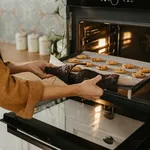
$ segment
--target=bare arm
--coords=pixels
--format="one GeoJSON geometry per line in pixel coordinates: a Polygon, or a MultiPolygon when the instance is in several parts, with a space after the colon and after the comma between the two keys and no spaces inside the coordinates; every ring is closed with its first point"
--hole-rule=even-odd
{"type": "Polygon", "coordinates": [[[80,96],[80,97],[89,99],[93,100],[98,98],[103,94],[103,90],[97,87],[96,84],[101,78],[102,77],[98,76],[90,80],[87,80],[79,84],[74,85],[58,86],[52,86],[44,85],[39,81],[31,81],[21,80],[15,77],[11,76],[10,75],[10,70],[5,66],[1,60],[0,61],[0,106],[11,111],[16,112],[17,115],[21,117],[31,119],[34,112],[34,108],[35,108],[37,103],[42,100],[53,100],[61,97],[76,96],[80,96]]]}
{"type": "Polygon", "coordinates": [[[33,73],[42,79],[51,77],[53,75],[47,74],[46,74],[43,72],[46,66],[53,67],[54,67],[53,65],[48,63],[44,61],[28,61],[30,62],[18,63],[11,63],[13,62],[6,63],[6,64],[10,71],[10,74],[14,74],[24,72],[29,72],[33,73]]]}
{"type": "Polygon", "coordinates": [[[79,84],[70,85],[62,86],[48,86],[50,85],[44,86],[44,90],[42,98],[42,100],[46,100],[59,98],[64,97],[77,96],[87,99],[94,100],[99,99],[102,94],[103,94],[103,90],[99,88],[96,84],[100,79],[101,81],[101,76],[98,76],[90,80],[86,80],[79,84]]]}
{"type": "Polygon", "coordinates": [[[28,66],[28,62],[22,63],[13,63],[9,62],[8,64],[7,62],[7,66],[10,70],[10,74],[14,74],[24,72],[28,72],[29,71],[28,66]]]}

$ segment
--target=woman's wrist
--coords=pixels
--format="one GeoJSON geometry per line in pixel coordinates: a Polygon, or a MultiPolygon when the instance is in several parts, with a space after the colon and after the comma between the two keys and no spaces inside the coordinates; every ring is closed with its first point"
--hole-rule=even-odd
{"type": "Polygon", "coordinates": [[[80,83],[78,84],[69,85],[72,86],[69,88],[72,88],[72,92],[71,95],[74,96],[80,96],[80,83]]]}
{"type": "Polygon", "coordinates": [[[42,98],[42,100],[56,99],[59,98],[66,97],[79,96],[79,91],[78,93],[79,89],[79,85],[77,84],[73,84],[73,85],[57,86],[45,85],[44,88],[44,92],[42,98]]]}
{"type": "Polygon", "coordinates": [[[23,72],[33,72],[32,68],[30,66],[31,62],[26,62],[22,63],[16,64],[15,65],[18,70],[18,71],[23,72]]]}
{"type": "Polygon", "coordinates": [[[31,70],[28,63],[26,63],[22,64],[18,65],[18,66],[22,72],[31,72],[31,70]]]}
{"type": "Polygon", "coordinates": [[[30,69],[27,63],[20,63],[22,64],[18,63],[20,64],[9,63],[8,65],[7,63],[7,67],[10,69],[10,73],[13,74],[24,72],[29,72],[30,70],[30,69]]]}

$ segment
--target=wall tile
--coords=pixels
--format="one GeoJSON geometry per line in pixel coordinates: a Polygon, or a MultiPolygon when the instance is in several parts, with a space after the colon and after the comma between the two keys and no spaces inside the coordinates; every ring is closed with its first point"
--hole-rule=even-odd
{"type": "Polygon", "coordinates": [[[66,38],[65,31],[66,33],[66,10],[65,3],[66,5],[66,0],[0,0],[0,42],[11,43],[15,43],[15,33],[21,30],[23,30],[29,33],[35,32],[41,35],[48,34],[50,34],[52,39],[53,40],[57,37],[63,37],[60,42],[58,42],[59,52],[61,51],[63,53],[60,55],[65,55],[66,51],[66,42],[63,38],[66,38]],[[63,46],[60,48],[61,47],[59,43],[62,43],[61,41],[65,41],[63,46]],[[54,34],[51,34],[52,30],[54,34]]]}
{"type": "Polygon", "coordinates": [[[0,33],[0,41],[4,41],[8,43],[14,43],[15,41],[15,33],[19,31],[20,30],[24,30],[28,33],[33,32],[33,31],[41,34],[49,34],[51,30],[53,30],[55,34],[64,35],[65,29],[65,17],[66,19],[65,1],[63,0],[24,0],[26,1],[20,0],[1,0],[0,3],[0,28],[1,26],[0,33]],[[59,11],[60,15],[56,13],[59,8],[59,11]]]}

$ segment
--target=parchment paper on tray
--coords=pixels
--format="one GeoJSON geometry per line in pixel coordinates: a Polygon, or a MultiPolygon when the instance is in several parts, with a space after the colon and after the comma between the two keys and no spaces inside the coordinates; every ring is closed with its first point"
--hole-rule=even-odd
{"type": "MultiPolygon", "coordinates": [[[[97,58],[101,58],[102,60],[102,62],[94,62],[93,61],[94,65],[93,67],[79,66],[83,69],[87,69],[95,71],[99,73],[106,74],[114,74],[114,69],[117,68],[121,68],[123,64],[132,64],[138,67],[134,69],[126,69],[127,72],[124,74],[119,74],[120,77],[125,77],[125,79],[130,79],[130,77],[132,81],[137,84],[138,83],[144,79],[136,78],[131,75],[133,72],[137,72],[139,67],[145,67],[150,68],[150,63],[136,60],[124,58],[123,57],[119,57],[110,55],[106,55],[100,54],[93,52],[85,51],[80,55],[86,55],[90,57],[87,59],[80,59],[80,62],[88,62],[92,60],[90,58],[94,57],[97,58]],[[119,63],[116,65],[107,65],[109,69],[104,71],[97,70],[95,66],[104,65],[106,65],[106,61],[108,61],[109,60],[113,60],[119,63]]],[[[64,64],[70,64],[67,60],[63,62],[66,63],[64,64]]],[[[146,76],[149,76],[150,74],[150,73],[146,73],[146,76]]]]}

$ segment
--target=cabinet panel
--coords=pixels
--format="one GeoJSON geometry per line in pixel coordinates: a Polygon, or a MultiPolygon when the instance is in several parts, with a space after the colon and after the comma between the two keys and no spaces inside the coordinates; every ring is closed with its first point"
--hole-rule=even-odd
{"type": "Polygon", "coordinates": [[[0,119],[4,118],[3,117],[3,114],[6,113],[11,112],[7,110],[0,107],[0,119]]]}
{"type": "Polygon", "coordinates": [[[4,123],[0,122],[0,148],[3,150],[22,150],[21,139],[17,138],[17,137],[12,135],[7,132],[7,127],[4,123]]]}

